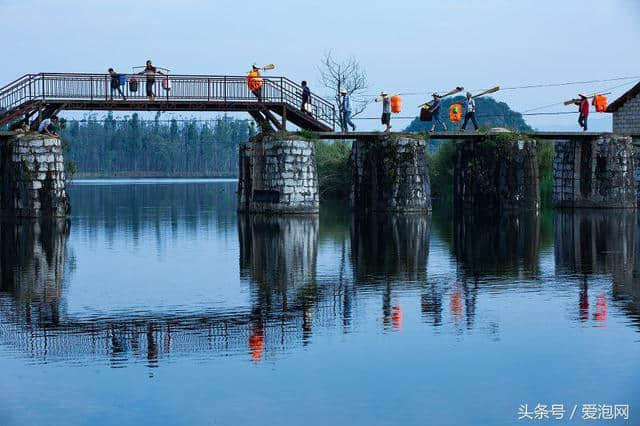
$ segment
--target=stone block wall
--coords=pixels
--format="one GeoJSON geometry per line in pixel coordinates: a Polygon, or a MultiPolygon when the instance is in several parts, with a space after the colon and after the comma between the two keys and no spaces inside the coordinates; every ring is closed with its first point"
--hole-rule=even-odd
{"type": "Polygon", "coordinates": [[[535,140],[512,140],[504,138],[478,139],[461,142],[457,145],[456,160],[454,175],[454,203],[457,211],[485,212],[492,215],[495,211],[528,210],[537,210],[540,205],[540,195],[537,145],[535,140]]]}
{"type": "Polygon", "coordinates": [[[61,139],[34,133],[14,136],[2,141],[0,148],[0,175],[2,182],[0,189],[0,213],[5,216],[20,217],[63,217],[67,215],[69,206],[66,190],[64,163],[61,139]]]}
{"type": "Polygon", "coordinates": [[[319,196],[314,141],[291,136],[275,134],[273,135],[259,135],[247,144],[240,148],[239,162],[238,205],[238,211],[270,213],[317,213],[319,208],[319,196]]]}
{"type": "Polygon", "coordinates": [[[617,111],[613,113],[613,133],[640,133],[640,94],[634,98],[626,101],[617,111]]]}
{"type": "MultiPolygon", "coordinates": [[[[633,150],[634,177],[636,183],[637,197],[637,203],[640,208],[640,147],[634,145],[633,150]]],[[[636,144],[640,143],[640,140],[633,140],[636,144]]]]}
{"type": "Polygon", "coordinates": [[[403,135],[394,135],[383,134],[375,138],[356,139],[352,144],[351,159],[352,174],[351,193],[351,204],[354,209],[364,212],[386,211],[405,212],[427,212],[431,210],[431,192],[426,153],[426,141],[422,138],[403,135]]]}
{"type": "Polygon", "coordinates": [[[638,200],[638,195],[633,155],[632,138],[623,136],[609,135],[590,140],[555,141],[553,165],[553,201],[555,207],[580,208],[636,208],[638,200]]]}

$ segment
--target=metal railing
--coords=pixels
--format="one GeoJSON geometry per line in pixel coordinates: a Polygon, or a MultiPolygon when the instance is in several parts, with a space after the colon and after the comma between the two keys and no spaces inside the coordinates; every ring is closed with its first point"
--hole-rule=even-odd
{"type": "MultiPolygon", "coordinates": [[[[119,86],[128,101],[148,100],[146,85],[150,85],[157,102],[208,102],[227,103],[231,106],[236,103],[258,103],[257,97],[248,89],[246,76],[186,75],[157,75],[152,79],[145,75],[135,74],[127,74],[126,84],[119,86]]],[[[106,74],[58,73],[40,73],[25,75],[0,89],[0,113],[19,107],[30,101],[96,101],[109,102],[113,100],[123,101],[119,91],[111,89],[111,76],[106,74]]],[[[266,104],[285,104],[295,109],[302,109],[302,86],[284,77],[261,76],[263,83],[261,91],[262,102],[266,104]]],[[[310,104],[312,118],[331,128],[335,128],[335,108],[329,101],[312,94],[310,104]]]]}

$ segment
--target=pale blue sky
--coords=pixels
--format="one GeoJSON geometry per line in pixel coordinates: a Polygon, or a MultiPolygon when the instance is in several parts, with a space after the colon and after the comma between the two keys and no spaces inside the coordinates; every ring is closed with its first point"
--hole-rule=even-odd
{"type": "MultiPolygon", "coordinates": [[[[640,0],[566,0],[508,1],[504,0],[406,1],[302,1],[282,0],[266,2],[181,0],[177,1],[60,1],[0,0],[1,17],[0,38],[3,42],[0,86],[28,72],[52,71],[103,72],[110,66],[125,71],[149,58],[176,73],[243,74],[252,62],[277,64],[274,74],[287,76],[295,80],[308,79],[315,91],[320,93],[317,66],[323,52],[332,49],[337,56],[356,55],[368,72],[372,94],[382,89],[392,92],[446,90],[458,84],[476,90],[496,85],[509,86],[533,83],[600,79],[640,75],[640,58],[638,46],[640,39],[640,0]]],[[[520,111],[570,98],[580,90],[593,91],[615,86],[615,82],[596,85],[503,92],[494,96],[520,111]]],[[[575,116],[527,117],[528,122],[537,127],[574,127],[575,116]]],[[[405,97],[405,116],[412,114],[422,97],[405,97]]],[[[373,105],[366,115],[379,115],[379,105],[373,105]]],[[[630,86],[617,89],[612,97],[619,95],[630,86]]],[[[364,127],[377,126],[376,122],[367,122],[364,127]]],[[[564,106],[548,110],[568,110],[564,106]]]]}

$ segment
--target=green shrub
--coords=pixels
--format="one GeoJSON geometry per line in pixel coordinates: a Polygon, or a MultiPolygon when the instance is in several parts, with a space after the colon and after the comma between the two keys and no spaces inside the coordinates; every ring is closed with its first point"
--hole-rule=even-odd
{"type": "Polygon", "coordinates": [[[316,142],[316,154],[319,189],[321,199],[336,199],[347,198],[350,192],[351,170],[349,162],[350,152],[351,151],[349,143],[341,141],[328,142],[320,140],[316,142]]]}

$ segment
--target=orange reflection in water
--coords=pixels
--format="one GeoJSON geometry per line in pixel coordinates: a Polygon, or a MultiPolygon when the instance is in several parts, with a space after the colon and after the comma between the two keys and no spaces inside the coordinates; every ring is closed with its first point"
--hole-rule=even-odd
{"type": "Polygon", "coordinates": [[[402,327],[403,318],[402,307],[399,305],[392,307],[392,314],[391,318],[392,320],[392,327],[393,331],[401,331],[402,327]]]}
{"type": "Polygon", "coordinates": [[[262,355],[264,351],[265,342],[264,339],[264,333],[262,328],[253,328],[250,335],[249,340],[249,344],[250,352],[253,362],[257,363],[261,361],[262,355]]]}
{"type": "Polygon", "coordinates": [[[598,294],[596,301],[596,311],[594,314],[594,319],[599,322],[604,322],[607,318],[607,302],[605,294],[598,294]]]}
{"type": "Polygon", "coordinates": [[[450,309],[452,317],[455,322],[459,322],[462,317],[462,291],[458,288],[451,292],[450,297],[450,309]]]}

